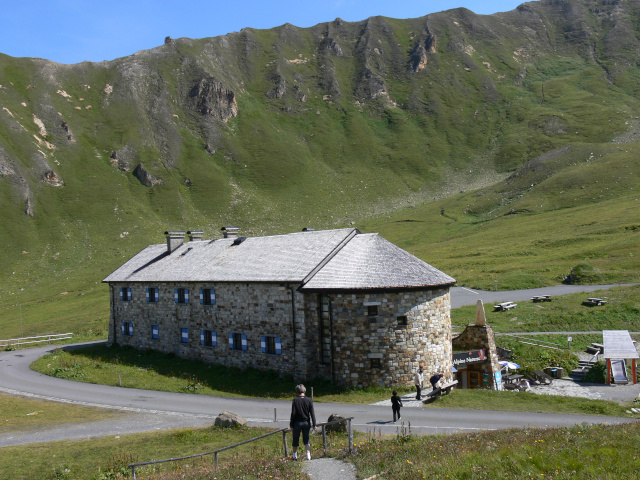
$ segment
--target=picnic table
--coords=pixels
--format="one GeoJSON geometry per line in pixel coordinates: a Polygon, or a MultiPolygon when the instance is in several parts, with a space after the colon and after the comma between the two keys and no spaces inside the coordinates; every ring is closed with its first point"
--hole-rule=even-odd
{"type": "Polygon", "coordinates": [[[548,301],[546,302],[550,302],[552,300],[550,295],[537,295],[539,296],[534,296],[531,298],[534,303],[548,301]]]}
{"type": "Polygon", "coordinates": [[[494,311],[506,311],[517,306],[518,305],[512,302],[503,302],[496,305],[494,305],[494,311]]]}
{"type": "Polygon", "coordinates": [[[591,297],[581,303],[586,306],[599,306],[604,305],[608,302],[606,300],[599,298],[591,297]]]}

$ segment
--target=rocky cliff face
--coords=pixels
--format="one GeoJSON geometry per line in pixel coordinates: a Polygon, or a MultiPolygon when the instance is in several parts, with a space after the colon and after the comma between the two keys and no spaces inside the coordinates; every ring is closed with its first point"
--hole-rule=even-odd
{"type": "Polygon", "coordinates": [[[0,176],[6,204],[36,218],[55,195],[51,188],[74,193],[79,185],[104,186],[115,196],[128,195],[149,211],[161,196],[205,217],[225,211],[253,222],[272,216],[282,219],[291,211],[333,223],[372,209],[381,211],[401,204],[410,197],[420,201],[453,191],[449,182],[459,174],[482,173],[484,177],[512,170],[538,155],[572,141],[603,141],[623,132],[625,125],[612,114],[619,109],[603,96],[607,88],[635,110],[639,90],[634,76],[640,42],[638,1],[545,0],[525,3],[513,11],[484,17],[461,8],[406,21],[377,17],[354,23],[337,20],[307,29],[287,25],[266,31],[248,29],[224,36],[197,40],[168,38],[161,46],[113,61],[65,66],[42,60],[0,58],[0,176]],[[565,89],[597,99],[582,115],[565,89]],[[612,121],[590,126],[597,105],[612,121]],[[162,195],[137,198],[139,182],[162,195]],[[322,206],[329,195],[334,201],[330,208],[322,206]],[[580,83],[573,76],[584,72],[580,83]]]}

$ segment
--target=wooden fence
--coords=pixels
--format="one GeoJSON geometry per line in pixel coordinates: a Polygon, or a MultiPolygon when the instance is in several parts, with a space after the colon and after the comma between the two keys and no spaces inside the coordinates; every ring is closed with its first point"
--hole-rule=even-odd
{"type": "MultiPolygon", "coordinates": [[[[236,444],[218,449],[213,451],[185,456],[152,461],[129,464],[128,467],[131,468],[132,478],[134,480],[136,479],[135,468],[139,467],[162,463],[179,461],[193,458],[202,457],[213,454],[214,455],[215,469],[218,470],[218,453],[238,447],[245,444],[259,440],[263,438],[281,433],[283,438],[284,452],[286,458],[289,452],[286,436],[287,433],[293,430],[289,428],[284,428],[240,442],[236,444]]],[[[317,424],[321,429],[323,443],[323,447],[325,454],[327,449],[326,426],[347,422],[348,442],[349,453],[353,453],[353,433],[351,421],[354,417],[349,417],[341,420],[317,424]]]]}

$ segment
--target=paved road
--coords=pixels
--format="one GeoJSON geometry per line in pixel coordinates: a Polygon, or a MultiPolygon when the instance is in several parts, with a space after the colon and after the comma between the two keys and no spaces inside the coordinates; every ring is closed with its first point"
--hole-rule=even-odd
{"type": "Polygon", "coordinates": [[[453,287],[451,290],[451,308],[457,308],[470,305],[475,305],[478,299],[482,300],[484,304],[493,304],[506,301],[519,301],[530,300],[533,295],[547,295],[558,296],[573,293],[588,292],[622,286],[628,286],[634,284],[611,284],[609,285],[560,285],[549,287],[522,290],[504,291],[491,291],[475,290],[464,287],[453,287]]]}
{"type": "MultiPolygon", "coordinates": [[[[151,391],[89,384],[50,377],[30,370],[29,364],[55,347],[43,347],[9,352],[0,352],[0,391],[10,394],[90,406],[102,407],[131,412],[131,416],[87,424],[64,426],[42,432],[0,433],[0,446],[46,441],[115,435],[183,426],[201,426],[209,423],[223,410],[230,410],[246,417],[251,425],[287,427],[291,401],[233,398],[151,391]]],[[[612,423],[629,422],[627,418],[513,412],[404,408],[403,421],[410,425],[414,434],[446,434],[464,431],[501,429],[507,428],[565,426],[580,423],[612,423]]],[[[316,403],[316,415],[319,421],[324,421],[333,413],[354,418],[353,427],[360,431],[395,433],[399,426],[390,422],[391,412],[387,406],[316,403]]]]}

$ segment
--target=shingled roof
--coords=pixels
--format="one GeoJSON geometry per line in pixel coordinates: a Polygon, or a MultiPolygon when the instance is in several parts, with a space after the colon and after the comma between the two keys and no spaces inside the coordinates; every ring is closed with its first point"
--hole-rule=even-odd
{"type": "Polygon", "coordinates": [[[169,253],[166,244],[151,245],[140,252],[102,281],[106,282],[130,283],[139,282],[268,282],[299,283],[303,290],[342,290],[407,288],[444,286],[456,283],[454,279],[387,241],[377,234],[362,234],[355,228],[300,232],[288,234],[241,239],[227,238],[208,241],[197,240],[186,243],[169,253]]]}

